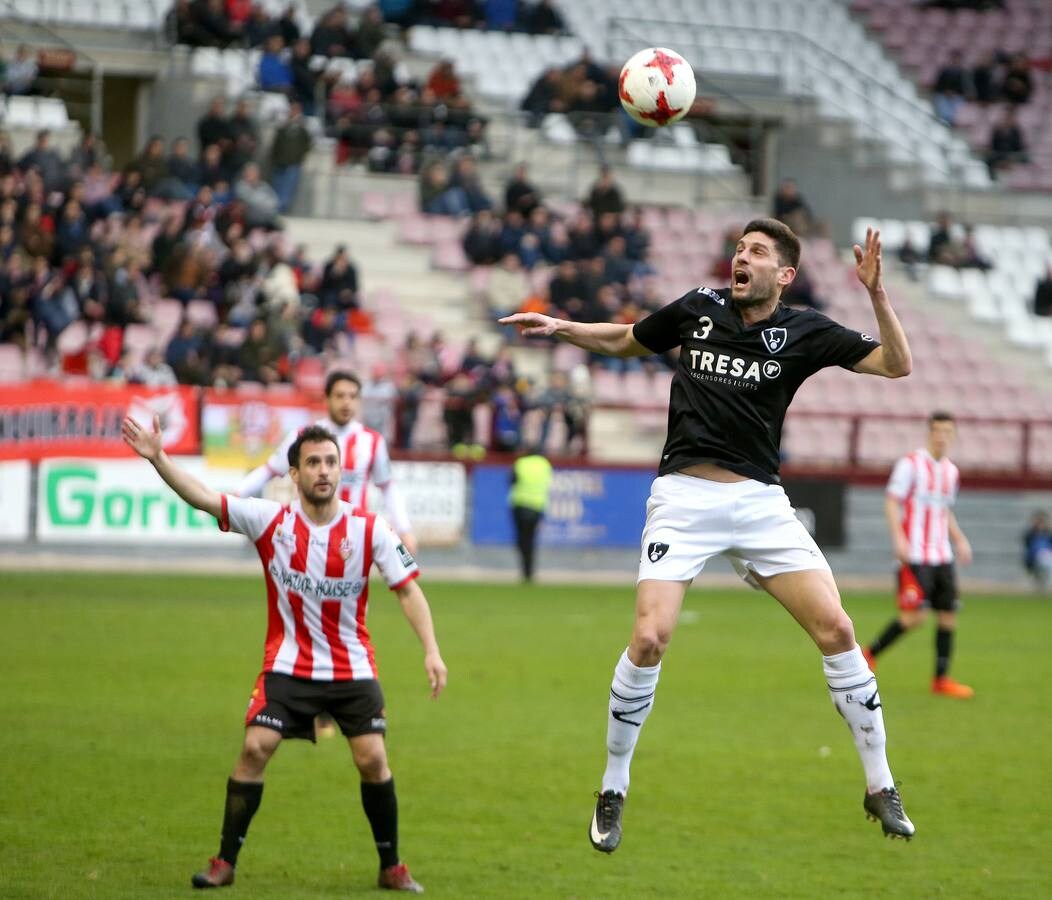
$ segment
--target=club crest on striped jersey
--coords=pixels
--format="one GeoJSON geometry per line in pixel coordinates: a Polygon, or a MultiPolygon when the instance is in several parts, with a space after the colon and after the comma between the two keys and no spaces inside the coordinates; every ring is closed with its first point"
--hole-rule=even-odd
{"type": "Polygon", "coordinates": [[[771,327],[763,330],[761,334],[763,341],[769,352],[773,354],[779,352],[784,346],[787,341],[787,329],[784,327],[771,327]]]}
{"type": "Polygon", "coordinates": [[[352,553],[352,548],[349,539],[345,538],[339,544],[338,552],[341,558],[345,561],[349,559],[352,553]]]}

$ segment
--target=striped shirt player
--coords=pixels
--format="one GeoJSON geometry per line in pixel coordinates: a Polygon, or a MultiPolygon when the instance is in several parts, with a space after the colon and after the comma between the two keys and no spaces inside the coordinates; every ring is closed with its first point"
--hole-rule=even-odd
{"type": "Polygon", "coordinates": [[[382,518],[339,499],[340,441],[326,429],[312,425],[296,435],[287,450],[289,473],[297,490],[297,501],[284,505],[268,500],[218,494],[175,465],[162,449],[159,419],[149,431],[129,417],[123,424],[123,439],[140,455],[152,463],[164,481],[188,504],[217,518],[221,530],[241,532],[254,542],[262,564],[267,598],[267,622],[263,666],[248,705],[243,746],[228,783],[220,848],[207,869],[192,876],[193,887],[208,888],[232,885],[237,858],[262,797],[264,768],[284,738],[314,739],[314,719],[321,714],[330,715],[347,739],[361,778],[361,800],[375,839],[380,864],[379,887],[416,892],[423,891],[398,856],[396,794],[385,748],[386,710],[366,621],[370,571],[375,563],[425,649],[424,664],[434,698],[445,685],[446,671],[435,637],[429,606],[416,581],[419,571],[413,556],[382,518]]]}
{"type": "Polygon", "coordinates": [[[610,853],[619,846],[632,754],[653,704],[663,655],[672,636],[687,587],[714,556],[725,555],[748,582],[767,591],[788,609],[820,649],[831,699],[851,730],[866,778],[865,814],[880,821],[885,834],[909,838],[915,831],[903,809],[885,753],[885,728],[875,677],[869,670],[824,555],[796,516],[780,483],[779,464],[782,422],[800,384],[826,366],[840,366],[858,373],[893,378],[910,373],[909,344],[882,285],[879,235],[869,232],[864,249],[855,246],[856,274],[868,293],[881,338],[849,329],[814,311],[790,309],[781,303],[782,292],[796,277],[801,242],[783,222],[761,218],[747,223],[732,260],[733,283],[727,288],[699,287],[634,324],[568,322],[529,312],[507,316],[500,323],[521,325],[525,334],[560,338],[591,352],[622,357],[675,353],[666,441],[649,500],[642,534],[634,630],[628,647],[616,664],[608,698],[607,761],[588,834],[595,850],[610,853]]]}
{"type": "MultiPolygon", "coordinates": [[[[420,574],[416,562],[383,519],[341,501],[336,519],[319,526],[307,519],[298,500],[287,506],[268,500],[223,495],[219,529],[244,534],[254,543],[262,563],[267,594],[268,620],[260,688],[265,674],[272,672],[315,681],[376,680],[375,656],[366,623],[369,589],[368,576],[374,562],[391,590],[397,592],[420,574]]],[[[255,694],[246,722],[254,722],[253,710],[265,707],[265,693],[255,694]]]]}
{"type": "MultiPolygon", "coordinates": [[[[414,554],[417,548],[404,501],[393,480],[390,456],[386,440],[379,432],[365,426],[359,420],[361,384],[356,375],[336,370],[328,376],[326,382],[326,399],[328,415],[314,423],[337,437],[342,465],[340,475],[340,498],[355,508],[368,509],[368,483],[374,483],[383,494],[386,516],[409,550],[414,554]]],[[[287,433],[265,463],[248,473],[238,486],[236,493],[243,497],[258,497],[271,479],[285,475],[289,471],[288,450],[302,429],[294,429],[287,433]]]]}
{"type": "Polygon", "coordinates": [[[971,548],[956,520],[953,510],[958,494],[960,479],[958,467],[946,456],[956,434],[955,421],[950,413],[938,412],[929,417],[927,445],[899,459],[895,464],[886,489],[885,512],[890,536],[898,563],[896,592],[898,612],[881,634],[864,652],[871,667],[875,669],[877,657],[907,631],[919,625],[926,618],[928,609],[937,610],[935,673],[932,686],[933,693],[964,699],[974,696],[974,690],[948,677],[959,603],[955,559],[967,565],[971,559],[971,548]]]}

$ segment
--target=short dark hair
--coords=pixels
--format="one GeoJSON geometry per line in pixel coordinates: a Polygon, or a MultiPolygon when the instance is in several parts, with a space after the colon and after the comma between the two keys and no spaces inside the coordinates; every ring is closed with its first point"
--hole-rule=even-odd
{"type": "Polygon", "coordinates": [[[325,382],[325,397],[330,396],[336,384],[341,381],[349,381],[358,387],[360,392],[362,385],[360,380],[355,374],[342,370],[336,370],[329,373],[325,382]]]}
{"type": "Polygon", "coordinates": [[[743,236],[751,232],[759,232],[769,237],[774,241],[779,260],[782,265],[791,267],[795,269],[799,267],[801,248],[799,239],[791,229],[781,221],[770,218],[758,218],[747,223],[742,232],[743,236]]]}
{"type": "Polygon", "coordinates": [[[311,425],[302,430],[289,448],[287,455],[288,461],[291,468],[299,468],[301,447],[305,443],[323,442],[328,441],[335,445],[339,456],[339,445],[335,436],[327,429],[319,425],[311,425]]]}
{"type": "Polygon", "coordinates": [[[955,425],[956,424],[954,415],[948,411],[942,410],[936,410],[929,415],[928,422],[929,428],[937,422],[949,422],[955,425]]]}

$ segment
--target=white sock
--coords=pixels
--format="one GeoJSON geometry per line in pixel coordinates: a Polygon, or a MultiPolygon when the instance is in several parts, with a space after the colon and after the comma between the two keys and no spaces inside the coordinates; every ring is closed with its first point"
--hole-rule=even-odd
{"type": "Polygon", "coordinates": [[[610,790],[626,795],[629,783],[629,770],[633,753],[643,723],[651,711],[660,671],[660,663],[652,667],[639,667],[632,663],[626,649],[616,665],[610,692],[607,743],[607,765],[602,781],[602,792],[610,790]]]}
{"type": "Polygon", "coordinates": [[[868,792],[873,793],[895,785],[886,757],[886,736],[876,679],[867,664],[860,648],[856,645],[852,650],[823,658],[824,672],[834,705],[848,724],[860,756],[865,773],[868,792]]]}

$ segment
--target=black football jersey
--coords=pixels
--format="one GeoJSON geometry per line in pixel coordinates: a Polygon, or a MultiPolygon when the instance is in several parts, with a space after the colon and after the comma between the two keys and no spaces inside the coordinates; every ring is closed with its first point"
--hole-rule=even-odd
{"type": "Polygon", "coordinates": [[[746,326],[731,299],[729,288],[716,290],[701,286],[634,325],[633,335],[640,344],[658,354],[681,346],[670,394],[667,437],[659,467],[662,475],[699,463],[712,463],[765,483],[778,483],[781,432],[788,405],[804,380],[824,367],[838,365],[849,369],[880,345],[871,335],[848,329],[812,309],[799,310],[780,305],[769,319],[746,326]]]}

